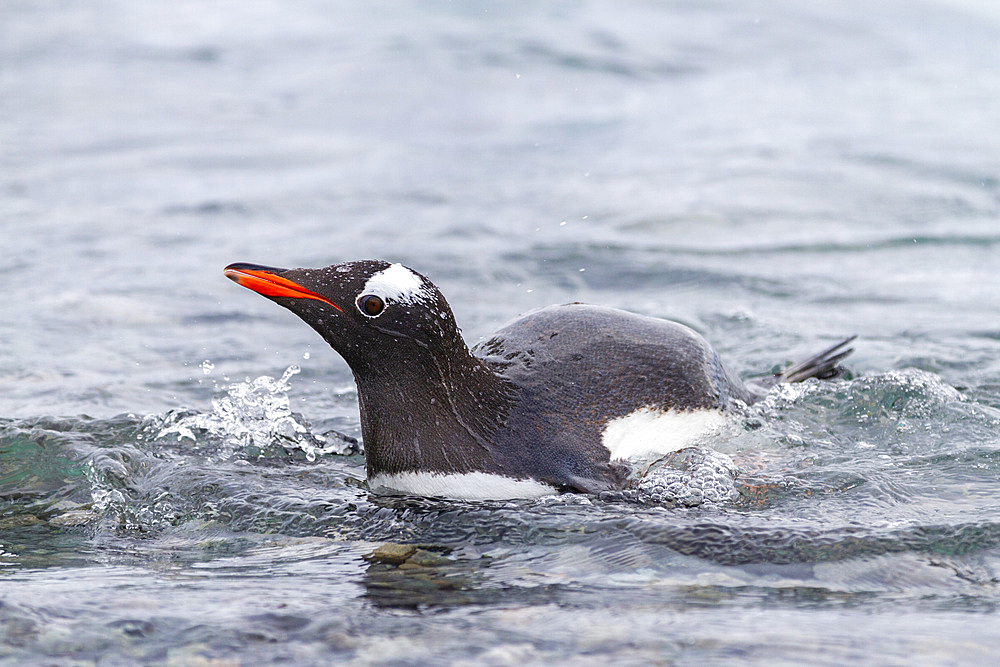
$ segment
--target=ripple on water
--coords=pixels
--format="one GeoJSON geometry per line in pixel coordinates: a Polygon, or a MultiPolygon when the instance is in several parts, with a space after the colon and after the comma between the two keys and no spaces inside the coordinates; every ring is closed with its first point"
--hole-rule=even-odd
{"type": "MultiPolygon", "coordinates": [[[[212,413],[183,412],[137,417],[10,420],[0,423],[0,543],[0,563],[20,577],[16,595],[0,609],[6,628],[30,644],[41,626],[64,628],[66,637],[48,640],[71,654],[77,645],[141,642],[151,651],[189,645],[192,626],[242,642],[314,646],[316,636],[330,639],[323,655],[349,655],[367,637],[397,638],[402,614],[472,610],[493,615],[498,626],[529,635],[521,620],[498,610],[601,609],[604,622],[609,614],[689,615],[721,609],[739,615],[749,609],[891,609],[988,611],[1000,604],[996,554],[1000,553],[1000,509],[992,510],[977,493],[993,493],[1000,454],[995,434],[997,410],[978,405],[930,374],[906,371],[844,381],[780,387],[745,415],[748,428],[732,433],[719,449],[689,448],[656,463],[625,493],[596,496],[569,494],[530,500],[476,503],[370,495],[363,484],[363,458],[348,447],[332,450],[317,446],[309,422],[288,410],[289,373],[277,380],[267,378],[219,386],[212,413]],[[46,581],[33,579],[39,568],[78,566],[61,608],[83,615],[111,580],[133,590],[131,606],[101,619],[98,634],[71,633],[56,611],[29,601],[46,581]],[[954,494],[956,503],[971,495],[980,506],[976,515],[939,506],[954,494]],[[150,568],[166,568],[169,578],[144,576],[150,568]],[[333,599],[337,613],[316,615],[305,609],[329,609],[333,599]]],[[[516,655],[545,656],[533,643],[516,655]]],[[[613,631],[602,646],[620,647],[613,631]]],[[[497,656],[506,650],[487,637],[497,656]]]]}
{"type": "Polygon", "coordinates": [[[281,559],[323,559],[349,544],[350,559],[379,542],[430,544],[438,564],[423,563],[445,578],[462,579],[465,592],[445,595],[436,585],[407,591],[408,579],[384,564],[369,567],[370,593],[382,605],[468,604],[503,598],[513,585],[559,600],[551,585],[596,585],[595,572],[615,578],[618,586],[669,581],[695,582],[708,573],[729,585],[772,587],[774,575],[831,591],[907,590],[947,584],[948,596],[974,585],[992,587],[992,563],[976,559],[1000,545],[1000,506],[983,509],[981,499],[993,490],[1000,454],[995,434],[997,411],[972,402],[928,373],[907,371],[833,382],[778,387],[746,416],[750,426],[719,445],[736,458],[703,447],[684,450],[656,464],[626,492],[594,497],[570,494],[534,500],[472,503],[370,495],[363,485],[363,459],[342,441],[335,450],[318,446],[307,422],[287,409],[291,369],[280,379],[267,378],[221,386],[212,413],[178,412],[163,415],[6,421],[0,427],[4,545],[0,560],[10,566],[58,565],[69,540],[78,560],[137,557],[229,563],[253,563],[279,552],[281,559]],[[307,541],[292,547],[259,542],[264,535],[307,541]],[[969,495],[980,505],[976,521],[960,510],[969,495]],[[941,511],[940,502],[953,496],[959,510],[941,511]],[[893,566],[911,573],[888,578],[893,566]],[[675,573],[684,562],[692,568],[689,575],[675,573]],[[488,585],[490,594],[471,592],[488,585]]]}

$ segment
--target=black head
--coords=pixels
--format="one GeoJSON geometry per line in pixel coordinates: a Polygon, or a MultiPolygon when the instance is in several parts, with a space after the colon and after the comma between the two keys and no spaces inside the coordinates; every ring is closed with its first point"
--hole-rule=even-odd
{"type": "Polygon", "coordinates": [[[408,349],[417,348],[426,351],[446,351],[457,345],[464,347],[450,307],[438,289],[425,277],[401,265],[378,260],[367,260],[335,265],[320,269],[282,269],[243,263],[230,264],[224,271],[227,277],[291,310],[320,334],[348,363],[357,374],[373,368],[407,361],[408,349]]]}
{"type": "MultiPolygon", "coordinates": [[[[490,472],[517,478],[537,477],[558,487],[587,488],[579,481],[590,459],[581,462],[575,439],[570,446],[536,449],[544,433],[553,430],[546,411],[532,410],[518,418],[510,416],[523,401],[518,388],[469,351],[461,337],[450,308],[440,291],[425,277],[401,265],[371,260],[335,265],[320,269],[281,269],[241,263],[227,266],[225,276],[291,310],[320,334],[349,364],[357,381],[362,432],[369,477],[413,472],[450,473],[490,472]]],[[[595,461],[602,480],[608,475],[606,454],[595,461]]]]}

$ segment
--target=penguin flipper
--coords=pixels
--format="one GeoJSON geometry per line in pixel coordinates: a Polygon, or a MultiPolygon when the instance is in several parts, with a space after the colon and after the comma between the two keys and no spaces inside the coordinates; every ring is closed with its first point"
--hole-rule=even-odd
{"type": "Polygon", "coordinates": [[[842,374],[843,369],[837,365],[842,360],[854,352],[854,348],[850,347],[844,348],[858,336],[854,335],[842,340],[834,345],[811,357],[787,368],[776,374],[776,381],[792,383],[801,382],[810,378],[825,379],[832,379],[842,374]]]}

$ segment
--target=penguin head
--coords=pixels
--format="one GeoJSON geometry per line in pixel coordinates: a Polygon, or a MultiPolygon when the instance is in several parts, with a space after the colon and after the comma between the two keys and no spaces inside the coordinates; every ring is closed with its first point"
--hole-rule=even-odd
{"type": "Polygon", "coordinates": [[[430,352],[462,343],[451,308],[436,286],[420,274],[400,264],[377,260],[365,260],[334,265],[319,269],[284,269],[244,263],[235,263],[225,267],[225,275],[237,283],[270,299],[293,312],[321,335],[348,363],[356,373],[368,366],[408,362],[405,350],[413,348],[430,352]]]}

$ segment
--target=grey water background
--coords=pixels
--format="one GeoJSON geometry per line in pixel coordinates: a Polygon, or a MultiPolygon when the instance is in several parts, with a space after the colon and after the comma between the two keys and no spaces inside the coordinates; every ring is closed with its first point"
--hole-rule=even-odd
{"type": "Polygon", "coordinates": [[[503,664],[771,662],[972,663],[1000,658],[1000,354],[1000,11],[989,1],[424,3],[13,1],[0,5],[0,212],[3,288],[0,325],[0,659],[7,664],[503,664]],[[741,376],[759,376],[848,334],[860,334],[846,380],[777,389],[715,448],[732,456],[741,471],[735,501],[674,506],[574,495],[525,502],[465,503],[374,497],[364,487],[363,459],[334,433],[359,437],[356,393],[348,367],[294,316],[222,278],[230,261],[313,267],[369,256],[400,261],[430,276],[447,295],[470,344],[530,307],[570,301],[594,302],[685,322],[702,332],[741,376]],[[422,545],[393,558],[384,544],[422,545]]]}

